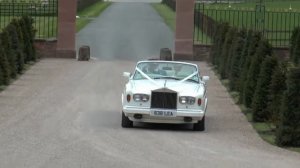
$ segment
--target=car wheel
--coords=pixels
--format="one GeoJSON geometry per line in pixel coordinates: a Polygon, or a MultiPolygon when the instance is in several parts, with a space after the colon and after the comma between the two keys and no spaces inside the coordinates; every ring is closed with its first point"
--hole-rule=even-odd
{"type": "Polygon", "coordinates": [[[196,131],[204,131],[205,129],[205,115],[201,121],[198,121],[198,123],[194,124],[193,130],[196,131]]]}
{"type": "Polygon", "coordinates": [[[121,124],[123,128],[129,128],[133,127],[133,122],[129,120],[129,118],[125,116],[124,112],[122,112],[122,124],[121,124]]]}

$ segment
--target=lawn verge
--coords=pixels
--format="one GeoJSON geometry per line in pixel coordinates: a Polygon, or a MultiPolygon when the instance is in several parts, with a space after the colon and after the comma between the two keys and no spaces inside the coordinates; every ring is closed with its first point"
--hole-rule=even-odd
{"type": "Polygon", "coordinates": [[[165,5],[160,3],[153,3],[152,5],[153,7],[164,20],[167,25],[174,31],[175,31],[176,23],[176,15],[174,11],[172,9],[165,5]]]}
{"type": "Polygon", "coordinates": [[[112,2],[98,2],[82,10],[77,13],[77,16],[79,16],[76,21],[76,31],[78,32],[82,29],[94,18],[100,15],[111,3],[112,2]]]}

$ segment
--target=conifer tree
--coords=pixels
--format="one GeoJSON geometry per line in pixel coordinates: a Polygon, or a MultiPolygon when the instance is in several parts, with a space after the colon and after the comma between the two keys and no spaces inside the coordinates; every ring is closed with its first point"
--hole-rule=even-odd
{"type": "Polygon", "coordinates": [[[283,94],[286,89],[286,63],[281,63],[280,65],[276,67],[272,75],[272,77],[270,87],[270,93],[268,97],[268,101],[267,110],[270,114],[271,116],[271,121],[277,126],[280,118],[279,114],[281,102],[282,102],[283,94]]]}
{"type": "Polygon", "coordinates": [[[10,24],[5,28],[7,29],[9,33],[9,37],[11,38],[12,46],[11,44],[12,50],[13,52],[16,57],[16,62],[17,72],[20,73],[21,73],[24,68],[24,57],[22,51],[21,45],[22,47],[22,45],[19,39],[18,29],[14,24],[10,24]]]}
{"type": "Polygon", "coordinates": [[[228,78],[227,72],[226,71],[227,67],[227,63],[230,56],[229,55],[230,48],[232,47],[232,42],[233,44],[234,37],[236,37],[237,29],[235,27],[231,27],[227,33],[226,32],[226,36],[224,44],[222,46],[222,52],[220,56],[220,63],[218,68],[222,79],[228,78]]]}
{"type": "Polygon", "coordinates": [[[214,36],[212,38],[212,45],[210,55],[210,62],[214,65],[216,64],[217,52],[218,46],[220,42],[218,41],[221,40],[221,33],[222,29],[221,31],[223,25],[221,24],[223,23],[217,23],[216,28],[214,34],[214,36]]]}
{"type": "Polygon", "coordinates": [[[280,146],[295,146],[299,147],[300,145],[300,90],[300,68],[298,67],[294,67],[289,70],[287,76],[287,89],[284,94],[283,99],[283,101],[280,109],[280,113],[281,117],[276,134],[276,143],[280,146]]]}
{"type": "Polygon", "coordinates": [[[221,29],[220,27],[219,37],[217,41],[217,45],[215,59],[215,64],[218,68],[220,66],[221,62],[221,57],[223,48],[222,48],[226,38],[226,35],[230,27],[228,23],[221,23],[221,29]]]}
{"type": "Polygon", "coordinates": [[[290,43],[290,58],[293,58],[294,57],[293,53],[294,55],[294,48],[296,47],[297,43],[298,36],[300,33],[300,27],[298,27],[294,29],[291,36],[290,43]]]}
{"type": "Polygon", "coordinates": [[[240,94],[240,98],[239,102],[242,103],[243,103],[244,93],[244,88],[247,77],[248,71],[250,67],[252,58],[254,55],[258,47],[259,43],[262,37],[260,32],[254,32],[251,30],[249,30],[247,36],[246,42],[244,47],[243,48],[243,52],[242,57],[239,64],[240,64],[240,68],[239,66],[240,72],[240,76],[238,85],[240,94]]]}
{"type": "Polygon", "coordinates": [[[270,88],[272,76],[274,70],[278,65],[278,61],[275,57],[271,56],[267,56],[264,60],[262,64],[260,72],[258,78],[257,86],[256,87],[252,104],[252,108],[253,118],[254,121],[259,122],[267,121],[270,119],[271,115],[269,111],[267,109],[268,101],[268,97],[270,94],[270,88]]]}
{"type": "Polygon", "coordinates": [[[0,42],[0,72],[1,70],[0,78],[1,82],[0,80],[0,85],[8,85],[10,80],[10,72],[9,68],[10,68],[8,60],[3,48],[0,42]]]}
{"type": "Polygon", "coordinates": [[[28,16],[23,16],[22,19],[23,20],[27,31],[28,31],[29,39],[28,38],[31,47],[28,52],[31,52],[30,59],[32,61],[36,61],[37,57],[36,54],[36,50],[34,46],[34,42],[36,31],[34,27],[33,26],[34,21],[33,18],[32,18],[28,16]]]}
{"type": "Polygon", "coordinates": [[[232,58],[228,60],[228,69],[229,83],[230,81],[229,86],[231,90],[238,90],[238,86],[240,74],[240,60],[242,56],[243,52],[243,49],[247,34],[245,29],[242,29],[238,34],[233,43],[233,45],[232,49],[230,53],[231,57],[232,58]]]}
{"type": "Polygon", "coordinates": [[[293,45],[293,48],[291,56],[291,61],[296,65],[300,65],[300,29],[296,35],[295,40],[294,38],[295,43],[291,45],[293,45]]]}
{"type": "Polygon", "coordinates": [[[261,65],[263,61],[266,56],[271,56],[272,54],[272,47],[266,39],[262,39],[260,42],[256,52],[252,58],[251,60],[251,64],[247,74],[247,78],[245,84],[244,82],[243,103],[246,107],[251,107],[254,93],[256,88],[258,76],[260,72],[261,65]]]}
{"type": "Polygon", "coordinates": [[[0,36],[1,40],[1,45],[3,46],[4,52],[7,57],[9,64],[10,77],[13,78],[15,78],[17,74],[16,57],[16,55],[14,51],[13,50],[12,45],[12,41],[9,34],[9,32],[6,27],[2,32],[0,36]]]}

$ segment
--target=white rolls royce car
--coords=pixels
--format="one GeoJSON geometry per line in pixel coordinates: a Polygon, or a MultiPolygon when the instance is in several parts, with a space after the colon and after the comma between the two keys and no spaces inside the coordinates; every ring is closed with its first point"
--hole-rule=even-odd
{"type": "Polygon", "coordinates": [[[168,61],[152,60],[150,61],[141,61],[137,63],[134,73],[124,72],[123,75],[129,79],[129,80],[125,87],[122,97],[122,127],[128,128],[129,127],[133,127],[133,122],[163,123],[178,124],[193,124],[193,129],[196,131],[203,131],[205,128],[205,117],[208,99],[207,101],[206,83],[210,78],[207,76],[200,76],[198,65],[184,62],[168,61]]]}

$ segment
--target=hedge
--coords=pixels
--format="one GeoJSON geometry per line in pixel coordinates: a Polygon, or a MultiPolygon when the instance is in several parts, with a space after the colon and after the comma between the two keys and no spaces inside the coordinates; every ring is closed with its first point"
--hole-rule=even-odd
{"type": "Polygon", "coordinates": [[[18,19],[13,19],[2,31],[0,35],[0,85],[8,85],[11,78],[16,78],[17,74],[21,74],[24,69],[24,64],[32,61],[36,61],[36,57],[34,45],[35,31],[33,27],[33,19],[27,16],[24,16],[18,19]]]}
{"type": "Polygon", "coordinates": [[[238,92],[239,96],[239,103],[241,103],[252,112],[252,117],[254,122],[264,122],[273,123],[276,134],[276,143],[281,146],[300,146],[300,60],[300,28],[296,28],[293,32],[290,42],[290,58],[288,62],[277,59],[272,52],[272,47],[268,41],[262,37],[261,33],[250,30],[238,30],[229,26],[227,23],[218,23],[213,40],[212,51],[210,55],[210,61],[216,68],[222,79],[228,79],[229,83],[229,89],[238,92]]]}
{"type": "Polygon", "coordinates": [[[271,112],[269,112],[267,107],[268,105],[268,101],[269,101],[268,97],[270,94],[270,89],[273,71],[278,65],[278,60],[273,56],[269,56],[263,61],[261,69],[258,78],[257,86],[255,91],[253,100],[252,105],[253,121],[259,122],[268,121],[271,117],[271,112]]]}
{"type": "Polygon", "coordinates": [[[277,130],[276,139],[276,143],[280,146],[296,146],[300,147],[300,102],[300,67],[293,67],[295,68],[291,68],[288,72],[286,86],[287,84],[287,89],[284,94],[283,99],[283,100],[280,111],[280,117],[281,119],[277,130]]]}

